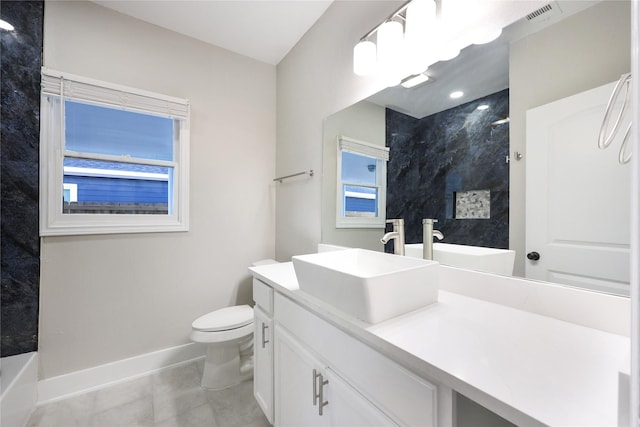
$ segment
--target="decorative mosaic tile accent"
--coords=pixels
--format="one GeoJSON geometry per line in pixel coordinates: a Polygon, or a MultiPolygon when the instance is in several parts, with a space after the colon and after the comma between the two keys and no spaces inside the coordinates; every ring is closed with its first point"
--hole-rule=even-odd
{"type": "Polygon", "coordinates": [[[456,206],[455,215],[456,219],[490,219],[490,190],[470,190],[472,191],[456,192],[455,195],[456,206]]]}

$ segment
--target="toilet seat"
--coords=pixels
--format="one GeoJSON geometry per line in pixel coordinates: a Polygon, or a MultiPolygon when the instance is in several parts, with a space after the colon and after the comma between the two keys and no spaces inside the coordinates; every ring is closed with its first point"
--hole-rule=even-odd
{"type": "Polygon", "coordinates": [[[191,324],[194,331],[209,332],[219,332],[232,330],[244,327],[253,323],[253,309],[248,305],[241,305],[223,308],[204,315],[198,318],[191,324]]]}

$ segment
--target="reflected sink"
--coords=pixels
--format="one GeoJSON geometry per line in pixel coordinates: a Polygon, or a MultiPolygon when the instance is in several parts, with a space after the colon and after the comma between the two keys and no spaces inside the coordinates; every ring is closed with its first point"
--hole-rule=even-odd
{"type": "MultiPolygon", "coordinates": [[[[513,274],[515,255],[515,251],[502,249],[488,248],[475,246],[440,243],[433,243],[433,259],[445,265],[498,274],[509,275],[513,274]]],[[[423,254],[423,246],[421,242],[418,244],[409,244],[405,245],[405,255],[409,257],[422,258],[423,254]]]]}
{"type": "Polygon", "coordinates": [[[335,251],[291,257],[298,281],[301,290],[363,321],[374,324],[436,302],[438,298],[438,263],[436,262],[361,249],[347,249],[335,251]]]}

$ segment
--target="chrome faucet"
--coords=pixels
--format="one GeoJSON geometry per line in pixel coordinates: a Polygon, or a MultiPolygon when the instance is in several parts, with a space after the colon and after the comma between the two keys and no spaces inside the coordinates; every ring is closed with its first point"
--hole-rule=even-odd
{"type": "Polygon", "coordinates": [[[423,259],[429,260],[433,260],[433,237],[438,238],[436,239],[441,240],[445,237],[441,231],[433,229],[434,223],[439,221],[436,219],[423,219],[422,223],[423,225],[423,259]]]}
{"type": "Polygon", "coordinates": [[[386,220],[386,223],[393,225],[393,230],[385,234],[380,240],[384,244],[388,243],[392,239],[394,239],[394,254],[400,255],[404,255],[405,236],[404,233],[404,219],[392,219],[390,220],[386,220]]]}

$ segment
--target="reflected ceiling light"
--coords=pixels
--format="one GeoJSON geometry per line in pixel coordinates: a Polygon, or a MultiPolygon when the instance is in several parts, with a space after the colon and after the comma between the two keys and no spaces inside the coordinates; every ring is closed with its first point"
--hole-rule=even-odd
{"type": "Polygon", "coordinates": [[[477,106],[477,110],[481,110],[481,111],[485,110],[489,108],[489,105],[485,104],[484,104],[477,106]]]}
{"type": "Polygon", "coordinates": [[[491,123],[492,126],[495,126],[511,122],[509,117],[503,119],[497,120],[491,123]]]}
{"type": "Polygon", "coordinates": [[[405,88],[411,88],[428,81],[430,77],[425,74],[421,73],[419,74],[410,76],[401,81],[401,86],[405,88]]]}
{"type": "Polygon", "coordinates": [[[355,74],[361,76],[367,76],[375,74],[376,70],[377,57],[376,46],[372,41],[362,40],[354,47],[354,56],[353,69],[355,74]]]}
{"type": "Polygon", "coordinates": [[[8,22],[4,20],[0,19],[0,29],[8,31],[12,31],[15,29],[13,25],[8,22]]]}
{"type": "Polygon", "coordinates": [[[462,91],[455,91],[449,94],[450,98],[455,99],[461,98],[464,94],[462,91]]]}

